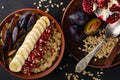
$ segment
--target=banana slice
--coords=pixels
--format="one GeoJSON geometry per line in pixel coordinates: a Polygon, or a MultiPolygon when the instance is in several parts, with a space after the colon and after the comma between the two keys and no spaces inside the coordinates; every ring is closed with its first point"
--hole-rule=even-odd
{"type": "Polygon", "coordinates": [[[36,43],[38,39],[38,36],[32,31],[30,32],[29,33],[26,37],[28,36],[32,36],[35,40],[36,43]]]}
{"type": "Polygon", "coordinates": [[[34,37],[29,35],[28,36],[27,35],[25,39],[30,39],[33,44],[36,44],[36,41],[34,37]]]}
{"type": "Polygon", "coordinates": [[[39,38],[41,36],[41,32],[36,28],[33,28],[32,30],[39,38]]]}
{"type": "Polygon", "coordinates": [[[47,25],[43,19],[42,21],[41,17],[37,22],[37,24],[41,25],[44,29],[45,30],[47,26],[47,25]]]}
{"type": "Polygon", "coordinates": [[[26,46],[30,48],[29,49],[30,51],[28,53],[33,50],[34,46],[34,45],[30,39],[26,39],[23,43],[24,45],[28,45],[26,46]]]}
{"type": "Polygon", "coordinates": [[[16,59],[12,60],[12,61],[9,65],[9,69],[14,72],[20,72],[22,68],[22,65],[18,59],[16,59]]]}
{"type": "Polygon", "coordinates": [[[40,31],[41,35],[43,33],[45,29],[38,23],[37,22],[34,26],[34,28],[36,28],[40,31]]]}
{"type": "Polygon", "coordinates": [[[43,15],[40,19],[44,20],[48,28],[50,25],[50,21],[48,17],[44,16],[43,15]]]}
{"type": "Polygon", "coordinates": [[[15,59],[19,60],[22,65],[24,65],[25,61],[24,57],[21,55],[15,55],[15,58],[14,56],[13,60],[17,60],[15,59]]]}
{"type": "Polygon", "coordinates": [[[29,45],[25,44],[21,46],[21,47],[26,49],[29,54],[31,51],[29,47],[31,47],[29,45]]]}
{"type": "Polygon", "coordinates": [[[27,59],[29,54],[27,50],[24,48],[20,47],[16,54],[16,55],[20,55],[24,57],[26,61],[26,59],[27,59]]]}

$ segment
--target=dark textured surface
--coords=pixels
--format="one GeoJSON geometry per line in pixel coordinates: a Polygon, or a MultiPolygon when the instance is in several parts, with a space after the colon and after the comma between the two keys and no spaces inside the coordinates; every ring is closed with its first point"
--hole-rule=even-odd
{"type": "MultiPolygon", "coordinates": [[[[77,62],[76,60],[69,56],[69,54],[67,50],[65,50],[65,53],[63,58],[60,64],[59,65],[53,72],[46,76],[40,79],[36,79],[39,80],[67,80],[67,76],[66,78],[65,73],[69,73],[76,74],[74,71],[75,66],[77,62]],[[59,67],[62,67],[63,69],[64,70],[60,70],[59,67]],[[65,66],[68,65],[68,67],[65,66]]],[[[28,7],[33,8],[37,8],[35,7],[37,6],[33,5],[33,2],[39,3],[37,2],[40,0],[0,0],[0,22],[10,13],[16,10],[28,7]],[[3,4],[4,8],[4,9],[1,8],[3,4]]],[[[94,76],[102,80],[120,80],[120,65],[107,69],[103,69],[103,73],[100,77],[96,74],[102,70],[100,69],[96,69],[88,67],[87,67],[86,71],[89,71],[94,74],[94,76]]],[[[51,8],[49,13],[56,18],[56,19],[59,23],[60,25],[61,23],[61,21],[63,13],[62,8],[67,6],[66,5],[71,1],[69,0],[52,0],[54,4],[55,3],[58,3],[62,1],[64,2],[63,6],[59,7],[61,8],[54,7],[56,8],[51,8]]],[[[13,76],[8,73],[0,66],[0,80],[22,80],[20,79],[19,79],[13,76]]],[[[83,79],[86,80],[95,80],[93,79],[87,75],[78,74],[79,76],[79,80],[83,79]]],[[[43,10],[44,10],[44,8],[40,8],[43,10]]],[[[71,78],[71,80],[75,80],[73,79],[71,78]]]]}

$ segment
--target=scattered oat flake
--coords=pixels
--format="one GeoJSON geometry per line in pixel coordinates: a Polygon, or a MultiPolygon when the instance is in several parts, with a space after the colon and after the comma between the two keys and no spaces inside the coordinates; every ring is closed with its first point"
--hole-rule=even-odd
{"type": "Polygon", "coordinates": [[[45,12],[49,12],[49,7],[48,9],[47,7],[45,12]]]}
{"type": "Polygon", "coordinates": [[[65,8],[63,8],[62,11],[65,11],[65,8]]]}
{"type": "Polygon", "coordinates": [[[99,77],[102,75],[97,75],[99,77]]]}
{"type": "Polygon", "coordinates": [[[51,4],[51,7],[54,8],[54,6],[55,5],[51,4]]]}
{"type": "Polygon", "coordinates": [[[69,54],[69,57],[71,57],[71,54],[69,54]]]}
{"type": "Polygon", "coordinates": [[[62,67],[59,67],[60,70],[62,70],[62,67]]]}
{"type": "Polygon", "coordinates": [[[73,80],[79,80],[77,79],[80,78],[75,75],[73,75],[73,80]]]}
{"type": "Polygon", "coordinates": [[[0,7],[3,9],[4,9],[4,6],[0,7]]]}
{"type": "Polygon", "coordinates": [[[48,6],[50,5],[47,5],[43,7],[47,8],[50,7],[48,6]]]}
{"type": "Polygon", "coordinates": [[[75,80],[79,80],[79,76],[77,74],[69,73],[65,73],[65,74],[67,78],[67,80],[72,80],[70,79],[75,80]]]}
{"type": "Polygon", "coordinates": [[[40,0],[41,2],[45,2],[47,0],[40,0]]]}
{"type": "Polygon", "coordinates": [[[56,6],[58,4],[55,3],[54,5],[56,6]]]}
{"type": "Polygon", "coordinates": [[[59,7],[58,3],[56,6],[59,8],[59,7]]]}
{"type": "Polygon", "coordinates": [[[103,72],[100,72],[100,74],[103,74],[103,72]]]}
{"type": "Polygon", "coordinates": [[[37,6],[37,10],[38,9],[41,7],[37,6]]]}
{"type": "Polygon", "coordinates": [[[67,76],[67,73],[64,74],[67,76]]]}
{"type": "Polygon", "coordinates": [[[49,2],[51,5],[52,1],[50,0],[49,2]]]}
{"type": "Polygon", "coordinates": [[[60,5],[63,5],[63,2],[60,2],[60,5]]]}
{"type": "Polygon", "coordinates": [[[97,72],[97,74],[100,74],[100,72],[97,72]]]}
{"type": "Polygon", "coordinates": [[[79,47],[78,46],[78,50],[81,50],[83,48],[79,47]]]}
{"type": "Polygon", "coordinates": [[[95,57],[94,61],[96,62],[97,60],[95,57]]]}
{"type": "Polygon", "coordinates": [[[34,2],[33,5],[36,5],[38,3],[34,2]]]}
{"type": "Polygon", "coordinates": [[[40,5],[39,3],[39,7],[42,7],[41,3],[40,5]]]}
{"type": "Polygon", "coordinates": [[[41,1],[39,1],[39,4],[41,4],[41,1]]]}
{"type": "Polygon", "coordinates": [[[69,65],[66,65],[67,68],[69,65]]]}

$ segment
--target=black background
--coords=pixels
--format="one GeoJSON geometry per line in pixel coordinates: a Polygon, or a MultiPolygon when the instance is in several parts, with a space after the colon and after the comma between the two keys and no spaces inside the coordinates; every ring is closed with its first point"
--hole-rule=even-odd
{"type": "MultiPolygon", "coordinates": [[[[75,64],[76,66],[77,62],[74,58],[70,56],[69,52],[65,49],[65,52],[63,58],[61,62],[58,66],[53,72],[46,76],[40,79],[37,80],[67,80],[67,78],[65,74],[66,73],[72,73],[74,76],[75,74],[79,75],[79,80],[83,80],[81,79],[88,80],[93,80],[92,77],[91,77],[87,75],[78,74],[74,72],[75,64]],[[63,69],[64,70],[60,70],[59,67],[62,67],[63,69]],[[66,66],[67,64],[68,66],[68,67],[66,66]]],[[[9,14],[14,11],[19,9],[26,8],[35,8],[37,7],[39,0],[0,0],[0,22],[9,14]],[[38,3],[37,4],[37,5],[33,5],[34,2],[38,3]],[[2,9],[2,6],[4,6],[4,9],[2,9]]],[[[98,69],[87,67],[86,71],[89,71],[94,74],[94,77],[96,77],[102,80],[120,80],[120,65],[117,65],[117,66],[107,69],[103,69],[103,75],[102,73],[99,77],[96,73],[101,71],[101,69],[98,69]]],[[[49,8],[50,10],[48,13],[52,15],[57,20],[60,25],[61,23],[63,13],[62,8],[66,7],[67,5],[70,1],[71,0],[52,0],[54,5],[54,3],[59,4],[60,2],[64,2],[64,4],[59,8],[55,7],[53,8],[49,8]]],[[[0,66],[0,80],[22,80],[11,75],[7,72],[0,66]]],[[[43,8],[39,8],[44,11],[45,9],[43,8]]],[[[50,3],[45,3],[45,5],[48,4],[50,3]]],[[[71,78],[71,80],[75,80],[73,79],[71,78]]]]}

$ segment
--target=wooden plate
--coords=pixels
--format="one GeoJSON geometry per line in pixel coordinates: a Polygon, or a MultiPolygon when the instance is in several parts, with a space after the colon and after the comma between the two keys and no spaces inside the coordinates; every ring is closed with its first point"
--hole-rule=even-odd
{"type": "MultiPolygon", "coordinates": [[[[68,50],[77,61],[81,60],[85,55],[84,52],[83,52],[79,50],[78,49],[79,46],[83,46],[83,43],[81,43],[83,41],[78,42],[80,43],[75,43],[72,39],[73,38],[69,37],[68,29],[71,25],[68,18],[69,16],[70,15],[75,12],[79,10],[82,10],[81,5],[81,0],[72,0],[68,5],[64,13],[62,20],[62,25],[61,23],[63,30],[65,36],[66,46],[68,50]]],[[[107,68],[107,66],[104,64],[106,59],[107,58],[97,59],[97,61],[94,61],[94,57],[89,64],[90,67],[99,68],[107,68]]],[[[120,55],[116,55],[118,56],[114,59],[113,63],[109,66],[110,67],[114,66],[120,63],[120,55]]],[[[106,24],[107,23],[103,22],[102,28],[106,26],[106,24]]],[[[95,17],[97,17],[93,14],[89,16],[95,17]]],[[[116,50],[119,51],[119,49],[116,50]]]]}

